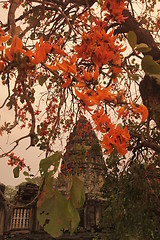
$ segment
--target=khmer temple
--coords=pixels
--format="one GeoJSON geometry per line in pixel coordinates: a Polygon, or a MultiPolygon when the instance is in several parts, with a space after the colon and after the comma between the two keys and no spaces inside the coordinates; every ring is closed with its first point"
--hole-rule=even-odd
{"type": "MultiPolygon", "coordinates": [[[[104,173],[105,165],[100,145],[97,137],[90,124],[85,117],[81,117],[77,122],[69,138],[61,167],[61,174],[65,174],[68,170],[72,175],[76,174],[83,180],[84,184],[86,199],[85,203],[82,209],[80,209],[80,223],[78,228],[75,233],[71,236],[68,232],[64,232],[63,236],[55,239],[64,239],[69,240],[76,239],[81,240],[86,239],[88,240],[93,239],[93,233],[98,231],[98,225],[101,217],[102,211],[103,200],[101,197],[100,190],[103,184],[104,173]]],[[[54,239],[45,232],[38,222],[36,212],[36,202],[33,201],[38,191],[38,185],[27,183],[24,185],[20,185],[14,200],[13,204],[10,204],[1,197],[0,200],[0,240],[10,239],[17,240],[40,240],[44,239],[50,240],[54,239]]],[[[5,186],[1,183],[0,188],[3,194],[5,191],[5,186]]]]}

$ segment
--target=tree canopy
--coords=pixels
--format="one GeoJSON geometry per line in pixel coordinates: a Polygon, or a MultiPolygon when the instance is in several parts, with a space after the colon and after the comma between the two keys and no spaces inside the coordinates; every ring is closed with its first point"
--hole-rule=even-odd
{"type": "MultiPolygon", "coordinates": [[[[0,108],[1,112],[6,105],[9,110],[14,112],[14,118],[13,122],[6,120],[0,127],[1,139],[6,134],[12,134],[13,129],[20,128],[26,128],[28,133],[15,140],[14,145],[6,152],[1,149],[1,158],[8,156],[8,165],[14,166],[13,173],[17,178],[22,170],[26,177],[30,177],[29,167],[22,156],[18,157],[15,153],[17,146],[21,144],[23,139],[30,139],[30,147],[38,146],[46,154],[46,158],[40,161],[40,174],[44,180],[38,197],[39,215],[40,224],[44,225],[46,221],[46,216],[51,208],[56,208],[57,215],[61,214],[63,209],[63,221],[54,230],[49,224],[45,225],[47,231],[54,236],[60,235],[63,229],[70,229],[72,233],[78,225],[79,217],[77,209],[84,204],[84,193],[81,181],[75,176],[68,176],[72,183],[70,190],[69,200],[64,197],[56,190],[51,189],[52,179],[63,156],[60,152],[55,152],[54,147],[57,139],[61,140],[66,133],[70,132],[79,117],[83,114],[89,119],[99,138],[106,160],[107,177],[111,173],[116,178],[115,185],[121,174],[123,181],[119,183],[123,193],[129,187],[125,184],[137,172],[130,168],[136,164],[135,169],[143,169],[141,173],[146,176],[148,183],[147,188],[159,198],[155,181],[155,177],[159,182],[157,174],[159,170],[160,138],[159,132],[160,124],[160,51],[159,47],[160,41],[159,29],[160,25],[159,1],[155,0],[150,1],[144,0],[101,0],[97,1],[91,0],[56,0],[52,1],[42,0],[12,0],[1,2],[1,10],[8,15],[7,22],[1,22],[0,33],[0,75],[3,88],[7,89],[7,94],[0,108]],[[15,15],[18,8],[22,10],[19,16],[15,15]],[[152,171],[148,171],[150,164],[152,171]],[[153,173],[152,180],[149,176],[153,173]]],[[[51,222],[55,221],[55,216],[52,216],[51,222]]]]}

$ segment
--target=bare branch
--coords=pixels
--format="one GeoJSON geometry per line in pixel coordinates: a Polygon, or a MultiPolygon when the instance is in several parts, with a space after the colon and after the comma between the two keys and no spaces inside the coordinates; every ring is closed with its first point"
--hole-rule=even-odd
{"type": "Polygon", "coordinates": [[[29,99],[27,94],[25,81],[27,77],[27,73],[23,70],[19,70],[17,79],[20,80],[22,87],[24,99],[25,99],[28,107],[29,112],[31,115],[31,122],[32,120],[31,126],[30,133],[29,135],[31,139],[30,146],[35,146],[35,126],[36,122],[35,117],[34,110],[30,101],[30,99],[29,99]]]}
{"type": "Polygon", "coordinates": [[[142,146],[145,147],[149,148],[157,152],[158,153],[160,153],[160,145],[157,144],[152,141],[151,139],[147,140],[145,139],[143,135],[137,133],[133,133],[132,131],[131,136],[138,138],[141,142],[140,145],[141,148],[142,146]]]}
{"type": "Polygon", "coordinates": [[[17,8],[20,1],[18,0],[12,0],[10,6],[8,14],[8,24],[11,31],[11,35],[12,37],[16,34],[16,30],[15,17],[15,12],[17,8]]]}

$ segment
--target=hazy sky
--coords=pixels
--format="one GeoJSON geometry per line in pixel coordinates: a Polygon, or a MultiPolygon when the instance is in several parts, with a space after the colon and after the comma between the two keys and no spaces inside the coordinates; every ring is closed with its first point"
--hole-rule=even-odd
{"type": "MultiPolygon", "coordinates": [[[[43,152],[40,151],[36,148],[29,148],[27,151],[26,149],[29,145],[29,139],[27,140],[23,140],[14,152],[18,156],[20,156],[25,158],[26,165],[30,165],[33,173],[34,174],[37,172],[39,164],[40,159],[44,158],[44,155],[39,155],[43,152]]],[[[7,158],[4,158],[0,159],[0,182],[10,185],[16,185],[24,181],[24,177],[23,174],[20,174],[20,177],[17,179],[14,178],[13,173],[13,168],[7,165],[7,158]]],[[[13,133],[9,135],[5,134],[2,136],[0,136],[0,146],[4,151],[8,149],[13,146],[12,142],[18,138],[24,135],[26,135],[27,132],[23,130],[16,128],[13,132],[13,133]]],[[[4,121],[9,122],[11,122],[14,117],[14,115],[13,111],[9,111],[6,107],[5,109],[0,109],[0,126],[4,121]]],[[[6,87],[2,86],[1,82],[0,81],[0,106],[1,106],[6,96],[7,96],[6,87]]],[[[0,8],[0,20],[4,23],[6,22],[7,18],[7,10],[0,8]]],[[[17,12],[18,15],[21,11],[19,8],[17,12]]],[[[1,150],[0,154],[2,154],[1,150]]]]}
{"type": "MultiPolygon", "coordinates": [[[[34,174],[35,174],[38,169],[39,161],[40,159],[44,157],[44,155],[40,156],[41,152],[36,148],[28,148],[30,149],[26,150],[30,143],[28,138],[27,140],[23,140],[21,141],[19,146],[14,151],[17,156],[20,156],[25,158],[26,165],[30,165],[34,174]]],[[[24,180],[23,174],[21,174],[19,179],[14,179],[13,174],[12,172],[13,168],[7,165],[7,158],[2,158],[4,159],[0,159],[0,182],[2,182],[5,184],[16,185],[20,183],[20,182],[24,180]]],[[[13,130],[12,134],[6,135],[8,134],[3,134],[0,138],[0,147],[5,151],[6,151],[14,146],[13,140],[14,141],[20,137],[25,135],[28,133],[27,130],[22,130],[19,128],[15,128],[17,129],[13,130]]],[[[3,108],[5,109],[0,109],[0,126],[4,121],[13,123],[11,122],[14,118],[14,113],[12,110],[8,110],[8,108],[3,108]]],[[[5,87],[0,84],[0,106],[1,106],[6,96],[5,89],[5,87]]],[[[2,153],[0,150],[0,154],[2,153]]]]}

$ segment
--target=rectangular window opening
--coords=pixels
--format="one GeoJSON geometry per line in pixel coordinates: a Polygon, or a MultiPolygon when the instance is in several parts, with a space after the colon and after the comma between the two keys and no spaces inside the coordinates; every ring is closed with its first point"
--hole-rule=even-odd
{"type": "Polygon", "coordinates": [[[14,208],[13,211],[11,221],[10,229],[29,229],[30,227],[31,213],[31,209],[29,208],[14,208]]]}

